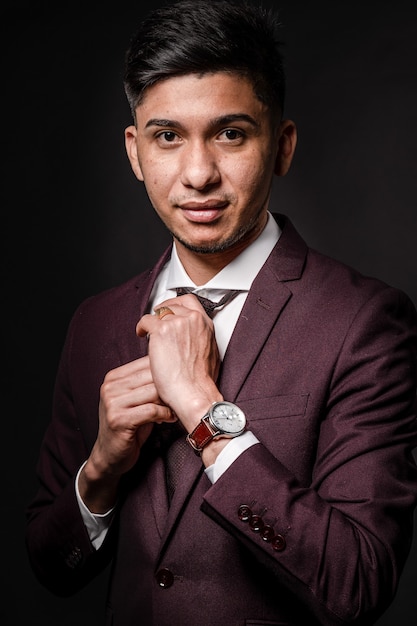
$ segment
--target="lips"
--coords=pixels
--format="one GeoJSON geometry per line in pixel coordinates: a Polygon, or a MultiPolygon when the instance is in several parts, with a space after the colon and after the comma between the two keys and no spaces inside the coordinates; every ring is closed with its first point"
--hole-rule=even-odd
{"type": "Polygon", "coordinates": [[[208,223],[217,220],[222,212],[228,204],[228,202],[223,200],[221,201],[215,201],[211,200],[202,203],[190,202],[184,203],[179,206],[184,215],[189,221],[203,223],[208,223]]]}

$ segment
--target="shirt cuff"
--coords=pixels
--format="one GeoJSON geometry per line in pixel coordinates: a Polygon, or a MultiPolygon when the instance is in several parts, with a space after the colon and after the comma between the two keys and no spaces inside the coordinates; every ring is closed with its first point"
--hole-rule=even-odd
{"type": "Polygon", "coordinates": [[[240,454],[253,445],[259,443],[259,441],[255,435],[250,431],[246,431],[243,435],[233,438],[222,450],[217,457],[215,463],[205,469],[205,473],[212,483],[216,482],[218,479],[240,455],[240,454]]]}
{"type": "Polygon", "coordinates": [[[87,530],[90,539],[95,549],[99,549],[105,538],[113,516],[114,507],[104,514],[95,514],[91,512],[84,503],[80,495],[78,486],[79,476],[87,461],[85,461],[82,465],[77,473],[75,481],[75,489],[76,495],[82,518],[87,530]]]}

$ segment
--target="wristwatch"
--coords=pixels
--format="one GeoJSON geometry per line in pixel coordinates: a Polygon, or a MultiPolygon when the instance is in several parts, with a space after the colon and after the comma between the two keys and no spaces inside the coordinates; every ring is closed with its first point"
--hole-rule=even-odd
{"type": "Polygon", "coordinates": [[[197,426],[186,438],[188,442],[196,453],[200,454],[204,447],[215,438],[233,438],[242,434],[246,428],[246,418],[244,412],[236,405],[230,402],[224,401],[214,402],[208,411],[203,417],[197,426]]]}

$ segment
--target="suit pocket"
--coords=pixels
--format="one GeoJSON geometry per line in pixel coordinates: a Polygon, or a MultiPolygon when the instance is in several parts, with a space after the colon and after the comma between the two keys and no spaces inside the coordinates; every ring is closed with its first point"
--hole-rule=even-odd
{"type": "Polygon", "coordinates": [[[287,395],[277,395],[277,396],[243,400],[238,399],[236,402],[243,410],[250,421],[255,421],[259,420],[300,416],[304,415],[306,411],[309,394],[291,394],[287,395]]]}
{"type": "Polygon", "coordinates": [[[245,413],[248,421],[248,427],[265,447],[284,465],[295,475],[302,484],[309,484],[311,480],[311,473],[316,455],[317,431],[317,425],[308,411],[309,394],[292,394],[270,397],[235,401],[245,413]]]}

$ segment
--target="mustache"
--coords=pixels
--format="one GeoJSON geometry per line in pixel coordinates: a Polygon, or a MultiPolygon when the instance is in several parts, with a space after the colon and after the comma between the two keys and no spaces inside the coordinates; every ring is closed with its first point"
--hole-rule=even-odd
{"type": "Polygon", "coordinates": [[[235,194],[230,193],[202,194],[198,194],[194,193],[182,194],[178,196],[174,196],[170,198],[171,205],[182,207],[190,205],[190,206],[194,205],[203,209],[206,208],[211,208],[227,204],[233,204],[236,200],[235,194]]]}

